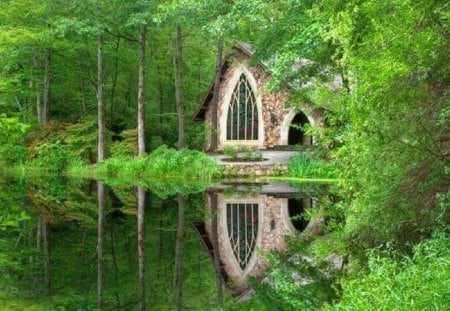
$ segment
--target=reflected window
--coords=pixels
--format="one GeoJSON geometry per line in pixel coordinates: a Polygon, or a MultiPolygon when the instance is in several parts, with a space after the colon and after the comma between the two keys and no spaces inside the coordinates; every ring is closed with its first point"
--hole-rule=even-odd
{"type": "Polygon", "coordinates": [[[244,271],[252,257],[255,248],[258,230],[258,204],[252,203],[241,203],[237,204],[226,204],[227,212],[227,223],[228,237],[230,241],[232,250],[241,270],[244,271]]]}
{"type": "Polygon", "coordinates": [[[227,140],[258,140],[258,112],[255,95],[254,94],[248,80],[244,74],[241,75],[238,82],[233,92],[228,109],[227,126],[227,140]]]}

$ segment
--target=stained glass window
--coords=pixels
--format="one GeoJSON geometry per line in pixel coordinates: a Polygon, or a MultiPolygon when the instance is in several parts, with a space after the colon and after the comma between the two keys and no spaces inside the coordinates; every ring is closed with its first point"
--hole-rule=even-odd
{"type": "Polygon", "coordinates": [[[227,126],[227,140],[258,140],[258,111],[256,103],[256,99],[248,80],[244,74],[241,74],[238,82],[233,92],[228,109],[227,126]]]}
{"type": "Polygon", "coordinates": [[[253,252],[255,248],[258,230],[258,204],[252,203],[239,203],[237,204],[226,204],[227,210],[227,222],[228,236],[230,240],[232,250],[241,270],[244,271],[252,257],[253,252]]]}

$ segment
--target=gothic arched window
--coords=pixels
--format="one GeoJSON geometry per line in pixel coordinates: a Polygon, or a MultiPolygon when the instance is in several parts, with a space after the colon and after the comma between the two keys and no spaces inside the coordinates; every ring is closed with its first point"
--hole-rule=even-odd
{"type": "Polygon", "coordinates": [[[245,74],[241,74],[241,75],[231,97],[231,100],[228,108],[227,125],[227,140],[258,140],[258,130],[259,126],[258,121],[258,110],[255,95],[245,74]]]}
{"type": "Polygon", "coordinates": [[[244,271],[252,257],[255,248],[258,232],[258,204],[252,203],[238,203],[236,204],[226,204],[228,237],[230,242],[233,253],[237,260],[240,269],[244,271]]]}

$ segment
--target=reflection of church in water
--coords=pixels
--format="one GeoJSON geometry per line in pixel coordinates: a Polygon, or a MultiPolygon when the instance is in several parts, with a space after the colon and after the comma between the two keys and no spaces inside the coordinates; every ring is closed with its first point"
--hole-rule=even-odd
{"type": "Polygon", "coordinates": [[[263,272],[267,267],[267,262],[263,256],[272,251],[282,251],[285,247],[285,236],[300,232],[314,230],[317,224],[317,220],[307,221],[303,218],[305,209],[313,207],[315,203],[315,199],[297,194],[297,189],[284,185],[268,184],[263,186],[257,191],[245,191],[244,187],[238,187],[231,195],[225,187],[206,192],[206,204],[209,211],[205,223],[196,223],[195,226],[212,258],[217,254],[220,260],[218,269],[223,282],[239,299],[244,298],[249,291],[249,286],[247,282],[247,277],[264,278],[263,272]]]}

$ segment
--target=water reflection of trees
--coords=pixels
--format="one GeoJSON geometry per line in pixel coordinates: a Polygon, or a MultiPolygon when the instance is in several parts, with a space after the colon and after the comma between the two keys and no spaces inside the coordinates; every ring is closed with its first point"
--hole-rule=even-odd
{"type": "MultiPolygon", "coordinates": [[[[141,308],[163,309],[177,303],[186,308],[192,308],[198,305],[212,305],[210,298],[215,293],[214,271],[190,224],[193,220],[203,216],[203,204],[199,195],[185,197],[185,208],[180,209],[175,197],[160,198],[148,192],[147,199],[140,200],[135,188],[119,185],[112,187],[104,186],[104,200],[98,200],[96,183],[85,181],[69,181],[62,178],[55,178],[49,182],[43,179],[31,181],[12,182],[6,187],[0,187],[0,200],[1,204],[14,202],[19,220],[15,222],[15,229],[0,233],[0,255],[2,262],[0,269],[0,288],[7,288],[17,309],[25,309],[29,305],[40,305],[42,309],[62,308],[71,309],[75,306],[86,309],[103,305],[104,309],[117,308],[134,309],[141,308]],[[181,246],[183,250],[182,260],[177,264],[174,259],[176,251],[181,246]],[[47,228],[48,248],[44,246],[43,219],[47,228]],[[184,233],[184,239],[177,243],[177,230],[184,233]],[[179,287],[182,300],[174,298],[179,287]],[[46,279],[52,291],[47,295],[46,279]],[[173,282],[175,275],[179,281],[174,289],[173,282]],[[96,250],[103,260],[96,261],[96,250]],[[4,264],[3,258],[11,260],[8,264],[4,264]],[[146,211],[141,207],[144,202],[146,211]]],[[[0,217],[1,224],[6,224],[6,218],[0,217]]]]}

